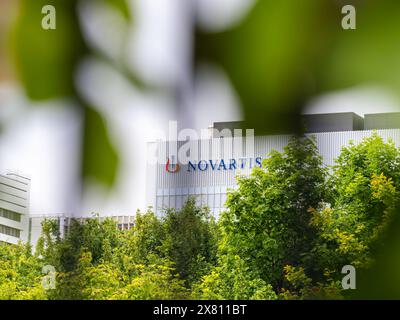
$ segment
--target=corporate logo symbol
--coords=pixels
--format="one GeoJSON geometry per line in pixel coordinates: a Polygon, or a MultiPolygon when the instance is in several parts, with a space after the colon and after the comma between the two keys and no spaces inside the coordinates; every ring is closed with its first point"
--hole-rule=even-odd
{"type": "Polygon", "coordinates": [[[171,162],[170,158],[167,158],[166,169],[167,172],[172,173],[176,173],[180,171],[180,167],[179,163],[173,164],[171,164],[171,162]]]}

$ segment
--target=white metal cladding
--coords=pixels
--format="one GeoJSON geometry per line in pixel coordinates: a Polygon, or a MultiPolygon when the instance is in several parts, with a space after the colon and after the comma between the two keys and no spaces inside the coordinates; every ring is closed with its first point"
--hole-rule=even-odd
{"type": "MultiPolygon", "coordinates": [[[[147,204],[155,208],[157,213],[161,213],[167,207],[179,209],[190,196],[194,196],[198,204],[207,205],[216,216],[223,210],[228,188],[236,188],[236,175],[248,175],[252,170],[250,164],[243,169],[229,170],[213,170],[209,167],[206,171],[194,170],[187,164],[181,164],[180,170],[175,173],[166,172],[166,160],[149,168],[156,171],[155,177],[148,187],[152,192],[147,191],[147,204]]],[[[290,139],[290,135],[276,135],[254,137],[254,149],[246,147],[246,140],[239,143],[232,138],[218,138],[192,141],[191,147],[197,146],[199,155],[190,155],[190,160],[196,163],[201,160],[215,160],[245,157],[253,160],[258,157],[266,158],[272,150],[282,151],[290,139]],[[237,152],[242,145],[242,152],[237,152]],[[245,152],[252,149],[250,153],[245,152]]],[[[307,134],[316,137],[316,144],[326,166],[334,165],[334,159],[338,157],[343,147],[349,145],[351,140],[358,144],[363,138],[371,136],[374,131],[385,140],[392,139],[398,148],[400,144],[400,129],[387,129],[383,130],[331,132],[307,134]]],[[[166,158],[171,158],[170,148],[167,142],[158,142],[158,148],[165,151],[166,158]]],[[[186,142],[178,142],[177,149],[181,146],[186,142]]]]}
{"type": "Polygon", "coordinates": [[[321,155],[323,156],[324,164],[330,166],[334,164],[334,160],[338,157],[340,153],[342,148],[349,145],[351,140],[356,144],[360,142],[365,138],[371,136],[375,132],[385,140],[383,141],[388,141],[390,139],[395,143],[396,147],[400,148],[400,129],[384,129],[382,130],[349,131],[339,132],[319,133],[315,134],[317,141],[317,146],[321,155]]]}

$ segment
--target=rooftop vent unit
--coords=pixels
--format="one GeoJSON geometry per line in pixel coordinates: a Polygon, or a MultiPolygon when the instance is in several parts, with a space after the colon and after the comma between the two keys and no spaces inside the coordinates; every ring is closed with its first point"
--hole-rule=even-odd
{"type": "Polygon", "coordinates": [[[346,113],[312,114],[303,115],[302,118],[305,127],[305,131],[308,133],[329,132],[346,131],[352,131],[363,130],[364,126],[364,119],[360,116],[351,112],[346,113]]]}
{"type": "Polygon", "coordinates": [[[396,129],[400,128],[400,113],[378,113],[376,114],[366,114],[364,117],[364,124],[365,130],[384,129],[396,129]]]}

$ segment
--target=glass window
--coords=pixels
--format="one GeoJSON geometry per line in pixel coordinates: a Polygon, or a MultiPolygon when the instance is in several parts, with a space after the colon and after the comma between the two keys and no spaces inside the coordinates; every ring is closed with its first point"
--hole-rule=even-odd
{"type": "Polygon", "coordinates": [[[164,196],[163,199],[163,208],[168,208],[169,206],[169,196],[164,196]]]}
{"type": "Polygon", "coordinates": [[[215,197],[215,207],[217,208],[221,207],[221,194],[216,194],[215,197]]]}
{"type": "Polygon", "coordinates": [[[221,194],[221,207],[225,207],[225,203],[227,199],[227,195],[225,194],[221,194]]]}
{"type": "Polygon", "coordinates": [[[196,202],[196,206],[201,206],[201,195],[197,195],[195,196],[196,202]]]}
{"type": "Polygon", "coordinates": [[[11,236],[18,238],[20,238],[20,230],[10,227],[2,225],[0,225],[0,233],[11,236]]]}
{"type": "Polygon", "coordinates": [[[1,208],[0,209],[0,217],[1,217],[15,221],[21,222],[21,214],[8,210],[1,208]]]}
{"type": "Polygon", "coordinates": [[[182,206],[182,196],[177,196],[177,198],[176,209],[180,209],[182,206]]]}
{"type": "Polygon", "coordinates": [[[208,195],[208,199],[207,203],[209,208],[213,208],[214,206],[214,194],[210,194],[208,195]]]}
{"type": "Polygon", "coordinates": [[[157,212],[159,210],[162,210],[163,206],[163,196],[159,196],[161,197],[157,197],[156,208],[157,212]]]}
{"type": "Polygon", "coordinates": [[[176,205],[176,198],[180,197],[178,196],[170,196],[170,198],[169,207],[174,208],[176,205]]]}

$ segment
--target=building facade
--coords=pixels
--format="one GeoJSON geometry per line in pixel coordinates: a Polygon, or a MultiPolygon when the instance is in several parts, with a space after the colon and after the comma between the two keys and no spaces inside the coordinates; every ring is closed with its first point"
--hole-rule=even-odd
{"type": "MultiPolygon", "coordinates": [[[[191,146],[197,150],[196,155],[186,163],[178,163],[176,154],[171,154],[170,149],[174,142],[157,141],[149,144],[149,150],[155,151],[158,155],[162,154],[166,161],[162,157],[155,163],[148,163],[147,170],[146,202],[148,206],[153,208],[157,214],[162,214],[166,208],[180,209],[189,197],[195,197],[197,205],[208,206],[217,218],[225,206],[228,190],[237,188],[236,177],[242,175],[248,175],[255,166],[259,166],[272,150],[283,151],[292,135],[255,136],[254,140],[242,139],[237,141],[233,138],[226,137],[218,138],[214,134],[208,139],[191,141],[191,146]]],[[[306,133],[306,136],[314,136],[325,166],[332,166],[335,160],[340,154],[342,147],[350,145],[350,141],[357,143],[376,132],[386,141],[392,139],[398,148],[400,144],[400,129],[363,130],[363,126],[359,118],[351,114],[340,115],[334,114],[330,120],[325,114],[321,117],[307,117],[313,121],[323,119],[323,123],[328,123],[326,132],[306,133]],[[350,118],[343,131],[330,131],[337,128],[336,121],[342,124],[344,116],[350,118]]],[[[177,147],[172,148],[175,152],[187,142],[176,142],[177,147]]],[[[323,131],[322,126],[311,122],[312,131],[318,128],[323,131]]]]}
{"type": "Polygon", "coordinates": [[[0,242],[3,242],[12,244],[16,244],[21,241],[24,242],[28,241],[29,219],[29,204],[30,180],[27,178],[15,173],[9,173],[4,175],[0,175],[0,242]]]}

